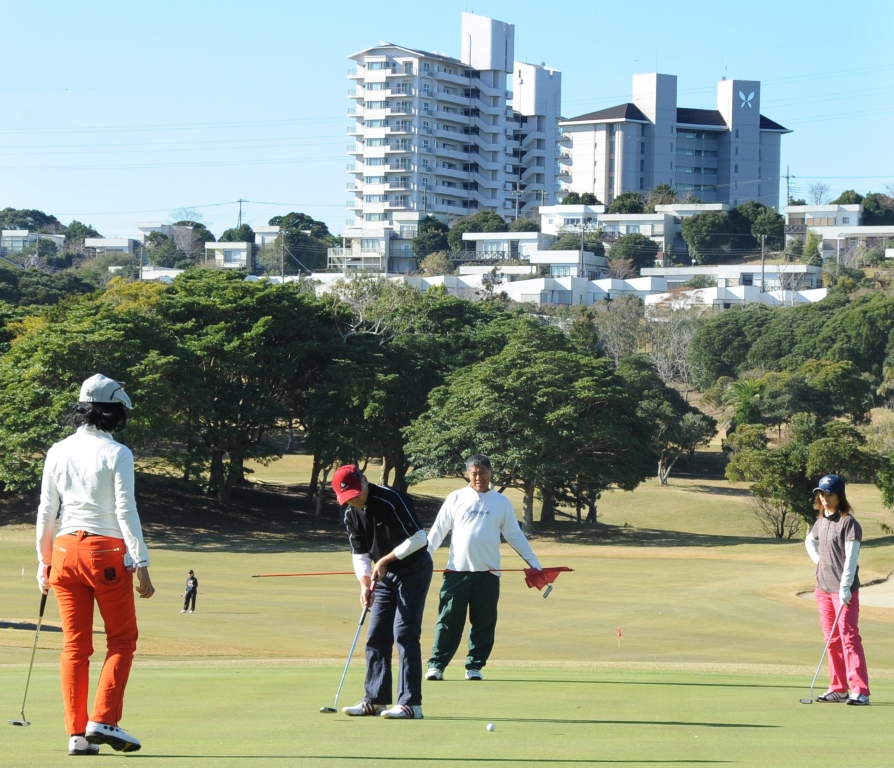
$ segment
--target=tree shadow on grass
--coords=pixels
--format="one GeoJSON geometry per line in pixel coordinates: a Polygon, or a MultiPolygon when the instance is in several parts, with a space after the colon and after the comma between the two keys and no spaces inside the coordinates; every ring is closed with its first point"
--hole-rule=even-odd
{"type": "Polygon", "coordinates": [[[731,497],[749,497],[752,495],[749,489],[731,487],[706,485],[694,485],[687,487],[679,487],[676,489],[686,493],[701,493],[731,497]]]}
{"type": "Polygon", "coordinates": [[[717,547],[759,543],[767,546],[788,544],[791,540],[779,540],[760,537],[732,536],[713,535],[603,524],[583,526],[561,523],[543,529],[541,532],[557,543],[601,546],[664,547],[717,547]]]}

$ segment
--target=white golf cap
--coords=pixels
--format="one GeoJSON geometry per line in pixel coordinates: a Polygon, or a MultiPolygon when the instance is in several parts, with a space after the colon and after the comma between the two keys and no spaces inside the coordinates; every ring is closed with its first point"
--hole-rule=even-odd
{"type": "Polygon", "coordinates": [[[128,410],[133,408],[130,398],[124,390],[124,384],[109,378],[101,374],[95,374],[83,382],[80,392],[79,401],[84,402],[111,403],[120,401],[128,410]]]}

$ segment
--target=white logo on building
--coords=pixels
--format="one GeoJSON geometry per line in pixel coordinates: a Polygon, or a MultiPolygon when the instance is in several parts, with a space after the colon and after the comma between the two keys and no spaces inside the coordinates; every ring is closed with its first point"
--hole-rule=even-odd
{"type": "Polygon", "coordinates": [[[740,108],[744,108],[746,105],[750,108],[753,108],[752,103],[751,103],[756,93],[753,91],[746,97],[743,91],[739,90],[739,96],[742,101],[740,108]]]}

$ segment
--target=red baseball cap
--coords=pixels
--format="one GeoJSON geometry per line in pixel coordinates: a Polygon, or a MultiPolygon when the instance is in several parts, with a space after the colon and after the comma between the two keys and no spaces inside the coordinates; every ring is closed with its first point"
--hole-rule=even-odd
{"type": "Polygon", "coordinates": [[[336,470],[332,479],[332,487],[336,494],[337,500],[339,504],[344,504],[349,500],[361,495],[362,491],[362,474],[355,465],[343,465],[336,470]]]}

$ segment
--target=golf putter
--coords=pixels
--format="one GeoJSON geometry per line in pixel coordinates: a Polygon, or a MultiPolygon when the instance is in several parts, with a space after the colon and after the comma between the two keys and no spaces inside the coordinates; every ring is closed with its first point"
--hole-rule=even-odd
{"type": "Polygon", "coordinates": [[[320,708],[320,713],[337,713],[337,702],[359,638],[360,633],[366,617],[369,611],[369,607],[364,606],[362,610],[358,624],[345,667],[335,697],[334,702],[332,707],[325,706],[320,708]]]}
{"type": "Polygon", "coordinates": [[[26,719],[24,709],[27,697],[34,660],[43,617],[47,600],[47,593],[43,593],[41,598],[39,612],[31,658],[27,674],[25,690],[23,698],[22,706],[20,711],[21,719],[9,719],[8,724],[15,726],[21,726],[25,727],[30,726],[31,722],[26,719]]]}
{"type": "Polygon", "coordinates": [[[800,703],[805,704],[811,704],[815,701],[813,696],[815,683],[827,652],[832,640],[833,640],[838,629],[838,623],[840,616],[845,605],[842,601],[836,614],[834,624],[824,648],[822,654],[811,683],[810,690],[810,698],[806,699],[800,699],[800,703]]]}

